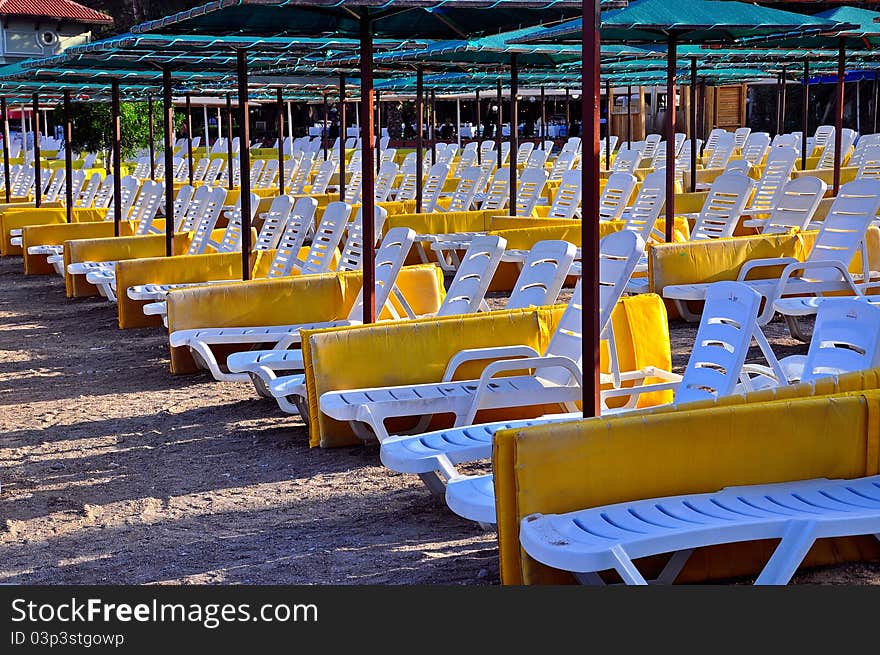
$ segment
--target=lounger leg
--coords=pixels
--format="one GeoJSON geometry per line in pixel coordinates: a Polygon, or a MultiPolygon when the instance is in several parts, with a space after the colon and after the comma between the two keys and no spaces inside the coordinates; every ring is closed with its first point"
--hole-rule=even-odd
{"type": "Polygon", "coordinates": [[[617,563],[614,567],[623,580],[626,585],[647,585],[648,583],[635,566],[631,559],[620,545],[616,545],[612,547],[611,552],[617,563]]]}
{"type": "Polygon", "coordinates": [[[575,572],[574,574],[580,584],[592,586],[605,586],[605,582],[598,573],[594,572],[580,573],[582,572],[575,572]]]}
{"type": "Polygon", "coordinates": [[[804,343],[809,343],[810,338],[804,334],[796,317],[788,315],[784,315],[785,321],[792,337],[804,343]]]}
{"type": "Polygon", "coordinates": [[[798,521],[791,524],[768,562],[755,582],[756,585],[782,585],[787,584],[814,543],[814,524],[810,521],[798,521]]]}
{"type": "Polygon", "coordinates": [[[674,553],[656,579],[652,583],[664,585],[672,585],[687,562],[694,549],[686,549],[674,553]]]}
{"type": "Polygon", "coordinates": [[[675,299],[673,299],[674,304],[682,319],[689,323],[699,322],[701,316],[692,312],[689,309],[686,301],[675,299]]]}
{"type": "Polygon", "coordinates": [[[426,473],[419,473],[418,476],[428,489],[432,496],[440,498],[445,498],[446,485],[437,472],[428,472],[426,473]]]}

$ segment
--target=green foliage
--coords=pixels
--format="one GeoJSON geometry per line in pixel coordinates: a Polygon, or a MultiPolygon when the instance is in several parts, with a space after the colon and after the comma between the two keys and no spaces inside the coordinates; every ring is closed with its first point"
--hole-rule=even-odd
{"type": "MultiPolygon", "coordinates": [[[[110,103],[88,102],[90,103],[75,103],[71,106],[72,130],[72,140],[74,151],[110,152],[112,132],[110,103]]],[[[123,160],[130,160],[138,149],[149,147],[149,115],[147,103],[122,102],[120,106],[121,134],[121,152],[123,160]]],[[[164,134],[162,116],[162,103],[154,103],[154,132],[157,149],[161,148],[164,134]]],[[[183,115],[175,114],[175,127],[179,128],[184,120],[183,115]]]]}

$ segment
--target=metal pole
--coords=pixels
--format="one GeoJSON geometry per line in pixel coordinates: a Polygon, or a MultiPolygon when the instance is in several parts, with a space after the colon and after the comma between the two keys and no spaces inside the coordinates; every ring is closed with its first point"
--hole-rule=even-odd
{"type": "Polygon", "coordinates": [[[205,141],[204,146],[207,157],[210,152],[210,135],[209,122],[208,109],[207,104],[203,104],[203,115],[204,131],[205,141]]]}
{"type": "Polygon", "coordinates": [[[805,170],[807,165],[807,138],[809,126],[809,59],[804,59],[803,79],[802,110],[802,131],[801,156],[802,170],[805,170]]]}
{"type": "MultiPolygon", "coordinates": [[[[328,160],[328,113],[329,111],[327,95],[324,93],[323,100],[323,125],[321,135],[322,148],[324,161],[328,160]]],[[[339,139],[344,142],[345,137],[341,134],[339,139]]]]}
{"type": "Polygon", "coordinates": [[[626,105],[627,111],[627,147],[631,149],[632,141],[632,119],[630,103],[632,94],[631,91],[632,88],[631,85],[627,85],[627,101],[626,105]]]}
{"type": "Polygon", "coordinates": [[[541,115],[541,128],[540,132],[541,138],[541,146],[542,150],[546,150],[545,142],[548,135],[547,125],[546,104],[545,87],[542,85],[540,89],[541,115]]]}
{"type": "Polygon", "coordinates": [[[481,105],[480,94],[480,90],[476,89],[475,93],[476,115],[476,136],[478,145],[477,152],[477,161],[478,165],[482,165],[481,156],[482,158],[481,148],[483,140],[482,137],[481,105]]]}
{"type": "Polygon", "coordinates": [[[583,414],[586,418],[600,415],[599,390],[599,306],[598,280],[599,238],[600,157],[599,145],[600,137],[601,89],[599,73],[600,51],[600,0],[590,0],[583,3],[582,60],[585,64],[582,76],[582,151],[584,159],[582,167],[582,183],[583,193],[581,231],[582,261],[582,313],[583,414]]]}
{"type": "Polygon", "coordinates": [[[375,102],[376,108],[375,112],[376,116],[376,127],[375,146],[376,158],[375,167],[377,176],[381,161],[381,149],[380,145],[381,137],[381,128],[382,124],[381,115],[381,105],[380,92],[376,91],[375,94],[375,102]]]}
{"type": "MultiPolygon", "coordinates": [[[[5,199],[6,203],[11,203],[11,188],[9,156],[9,128],[7,114],[7,104],[6,97],[0,97],[0,113],[2,113],[3,154],[3,162],[5,189],[5,199]]],[[[65,145],[68,150],[71,147],[68,141],[65,145]]]]}
{"type": "Polygon", "coordinates": [[[64,130],[65,152],[65,181],[66,219],[67,223],[71,223],[73,219],[73,204],[72,155],[71,147],[72,137],[72,123],[70,103],[70,94],[69,90],[64,90],[64,130]]]}
{"type": "Polygon", "coordinates": [[[776,126],[775,133],[777,135],[782,133],[781,126],[781,97],[782,79],[782,75],[780,72],[777,76],[776,85],[776,126]]]}
{"type": "Polygon", "coordinates": [[[35,197],[35,207],[40,207],[42,202],[42,176],[40,146],[40,126],[39,103],[39,94],[34,92],[33,97],[33,118],[34,140],[35,197]]]}
{"type": "Polygon", "coordinates": [[[220,106],[218,104],[217,108],[217,119],[218,135],[218,139],[222,137],[222,114],[220,106]]]}
{"type": "Polygon", "coordinates": [[[780,78],[781,83],[780,90],[780,120],[779,127],[780,127],[779,134],[785,134],[785,119],[787,100],[787,81],[786,66],[782,66],[780,78]]]}
{"type": "Polygon", "coordinates": [[[239,130],[240,146],[239,157],[241,181],[240,190],[240,198],[242,245],[242,280],[248,280],[250,276],[251,228],[250,220],[251,214],[251,207],[250,152],[248,85],[248,70],[246,54],[246,50],[237,50],[237,90],[239,106],[239,130]]]}
{"type": "Polygon", "coordinates": [[[416,161],[416,213],[421,213],[423,200],[423,144],[424,116],[423,97],[424,93],[423,80],[423,67],[418,65],[416,77],[416,152],[417,156],[416,161]]]}
{"type": "Polygon", "coordinates": [[[231,93],[226,93],[226,101],[227,141],[227,175],[228,179],[227,186],[227,190],[232,190],[234,186],[233,171],[233,145],[232,118],[233,114],[232,110],[231,93]]]}
{"type": "Polygon", "coordinates": [[[376,240],[375,225],[375,194],[374,183],[372,139],[374,134],[373,115],[374,92],[373,85],[373,25],[369,19],[362,18],[360,24],[360,34],[361,120],[364,145],[362,155],[362,196],[363,274],[362,290],[363,298],[363,324],[374,323],[376,317],[375,296],[375,265],[374,252],[376,240]]]}
{"type": "MultiPolygon", "coordinates": [[[[611,132],[611,112],[612,98],[610,80],[606,78],[605,84],[606,96],[606,148],[605,161],[606,169],[611,169],[611,144],[610,140],[611,132]]],[[[586,101],[585,96],[582,102],[586,101]]]]}
{"type": "Polygon", "coordinates": [[[566,137],[569,138],[571,137],[571,128],[570,95],[570,91],[567,87],[565,90],[565,109],[566,131],[566,137]]]}
{"type": "Polygon", "coordinates": [[[873,121],[873,128],[872,132],[876,134],[878,129],[878,90],[878,73],[876,68],[873,73],[873,99],[871,112],[873,121]]]}
{"type": "Polygon", "coordinates": [[[174,111],[172,95],[172,83],[170,69],[166,66],[163,70],[163,137],[164,155],[165,215],[165,254],[170,257],[173,253],[173,239],[175,223],[174,208],[174,195],[172,135],[174,116],[174,111]]]}
{"type": "Polygon", "coordinates": [[[153,99],[151,95],[148,95],[148,123],[149,141],[150,177],[151,180],[155,181],[155,140],[154,117],[154,112],[153,99]]]}
{"type": "Polygon", "coordinates": [[[111,135],[112,139],[112,156],[114,177],[113,181],[114,235],[118,237],[120,232],[120,223],[122,219],[121,176],[121,120],[120,111],[119,80],[114,78],[111,82],[111,103],[112,125],[111,135]]]}
{"type": "MultiPolygon", "coordinates": [[[[503,112],[502,109],[502,83],[500,77],[497,81],[497,107],[496,130],[496,163],[498,168],[502,167],[503,163],[501,159],[502,133],[503,112]]],[[[512,203],[510,207],[514,207],[512,203]]]]}
{"type": "Polygon", "coordinates": [[[517,216],[517,184],[518,170],[517,166],[518,136],[518,62],[516,53],[512,53],[510,57],[510,101],[511,105],[510,112],[511,133],[510,138],[511,143],[510,150],[511,163],[510,164],[510,199],[511,215],[517,216]]]}
{"type": "Polygon", "coordinates": [[[282,87],[277,87],[277,94],[278,116],[278,156],[279,164],[278,168],[279,180],[279,195],[285,195],[284,173],[284,104],[282,87]]]}
{"type": "MultiPolygon", "coordinates": [[[[690,168],[690,183],[689,188],[692,193],[696,191],[697,151],[696,145],[697,125],[697,107],[698,103],[697,94],[697,60],[694,56],[691,61],[690,99],[691,103],[690,112],[691,131],[690,168]]],[[[672,143],[667,142],[667,150],[674,149],[674,138],[672,143]]]]}
{"type": "Polygon", "coordinates": [[[430,90],[430,104],[429,108],[430,124],[430,136],[432,159],[432,166],[437,163],[436,144],[437,144],[436,123],[436,94],[434,90],[430,90]]]}
{"type": "Polygon", "coordinates": [[[193,186],[193,157],[192,134],[192,124],[191,97],[189,92],[185,94],[186,111],[187,141],[188,173],[189,184],[193,186]]]}
{"type": "Polygon", "coordinates": [[[457,144],[460,151],[461,145],[461,107],[460,98],[456,98],[456,128],[457,144]]]}
{"type": "Polygon", "coordinates": [[[339,195],[340,201],[344,201],[346,184],[346,153],[345,144],[347,132],[346,123],[346,104],[345,99],[346,93],[345,89],[346,81],[345,73],[340,73],[339,82],[339,105],[340,132],[339,155],[340,162],[339,181],[339,195]]]}
{"type": "Polygon", "coordinates": [[[666,210],[665,237],[666,242],[672,242],[675,212],[674,206],[675,184],[675,158],[674,141],[676,129],[676,106],[675,99],[676,85],[677,41],[675,35],[671,35],[668,40],[667,61],[667,89],[666,132],[667,148],[666,159],[666,199],[665,206],[666,210]]]}
{"type": "Polygon", "coordinates": [[[293,137],[293,127],[291,102],[287,100],[286,104],[288,136],[292,141],[293,137]]]}
{"type": "Polygon", "coordinates": [[[843,153],[841,152],[842,142],[842,129],[844,109],[845,79],[845,39],[841,38],[839,42],[837,79],[836,92],[836,101],[837,99],[835,122],[835,133],[834,137],[835,141],[833,187],[833,195],[837,195],[840,187],[841,165],[843,153]]]}

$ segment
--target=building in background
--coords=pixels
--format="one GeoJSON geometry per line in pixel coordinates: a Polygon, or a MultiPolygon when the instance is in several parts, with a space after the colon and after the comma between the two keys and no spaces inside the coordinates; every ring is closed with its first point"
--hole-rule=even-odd
{"type": "Polygon", "coordinates": [[[0,0],[0,64],[7,64],[29,58],[55,55],[72,46],[90,42],[95,25],[113,25],[113,17],[69,0],[0,0]]]}

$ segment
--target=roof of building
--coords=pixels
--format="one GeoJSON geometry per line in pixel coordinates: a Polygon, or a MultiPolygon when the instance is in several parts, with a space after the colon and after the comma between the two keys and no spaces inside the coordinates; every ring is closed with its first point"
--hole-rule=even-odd
{"type": "Polygon", "coordinates": [[[0,15],[11,15],[41,17],[56,20],[65,20],[93,24],[113,24],[113,17],[70,0],[0,0],[0,15]]]}

